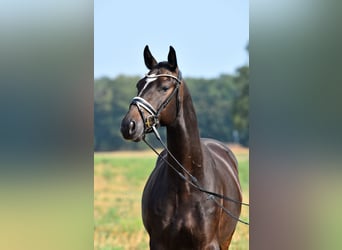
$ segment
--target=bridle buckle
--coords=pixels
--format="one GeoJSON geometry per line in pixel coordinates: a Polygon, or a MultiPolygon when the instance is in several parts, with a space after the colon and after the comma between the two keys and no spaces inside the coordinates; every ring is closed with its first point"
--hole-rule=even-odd
{"type": "Polygon", "coordinates": [[[145,117],[145,131],[149,133],[150,132],[152,132],[152,128],[159,125],[159,121],[157,117],[153,115],[152,115],[145,117]]]}

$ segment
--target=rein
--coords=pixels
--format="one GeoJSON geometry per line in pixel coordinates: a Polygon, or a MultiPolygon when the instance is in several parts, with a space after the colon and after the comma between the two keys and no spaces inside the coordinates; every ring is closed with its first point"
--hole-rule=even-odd
{"type": "Polygon", "coordinates": [[[249,207],[249,204],[235,200],[229,197],[216,193],[207,190],[201,187],[196,177],[195,177],[188,172],[182,165],[173,155],[168,149],[164,142],[162,140],[155,126],[153,126],[152,129],[157,139],[168,153],[175,161],[180,168],[189,176],[191,180],[188,179],[169,162],[163,157],[161,157],[161,155],[151,144],[146,141],[144,136],[143,140],[158,156],[159,157],[169,166],[186,182],[190,184],[191,186],[200,191],[208,194],[208,200],[210,199],[214,201],[218,206],[222,208],[224,212],[225,212],[234,219],[246,225],[249,225],[249,222],[244,221],[239,218],[235,216],[221,204],[217,201],[215,197],[249,207]]]}
{"type": "MultiPolygon", "coordinates": [[[[150,75],[146,75],[147,80],[145,85],[138,95],[133,98],[130,105],[135,105],[138,109],[144,124],[144,133],[143,141],[169,166],[186,182],[196,189],[204,193],[208,194],[208,200],[211,199],[220,207],[230,216],[234,219],[244,224],[249,225],[249,222],[244,221],[234,215],[215,199],[218,198],[238,204],[250,207],[248,203],[241,202],[220,194],[206,190],[207,189],[202,188],[196,177],[192,175],[189,171],[184,168],[182,164],[178,161],[170,151],[162,140],[157,130],[157,126],[159,126],[159,116],[161,112],[168,104],[176,93],[178,94],[178,90],[181,83],[180,77],[176,77],[172,75],[168,74],[152,74],[150,75]],[[152,82],[161,76],[168,77],[172,78],[176,80],[176,85],[173,91],[157,110],[147,101],[140,96],[146,87],[152,82]],[[179,171],[159,153],[157,151],[152,145],[145,140],[145,134],[153,132],[157,139],[163,147],[172,158],[177,164],[190,178],[190,180],[184,175],[179,171]],[[151,115],[144,117],[143,109],[147,111],[151,115]]],[[[179,97],[177,97],[177,116],[179,109],[179,97]]]]}

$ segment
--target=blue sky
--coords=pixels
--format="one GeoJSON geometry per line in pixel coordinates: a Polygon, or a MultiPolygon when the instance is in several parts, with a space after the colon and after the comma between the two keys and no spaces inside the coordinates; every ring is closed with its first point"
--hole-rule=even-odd
{"type": "Polygon", "coordinates": [[[141,1],[124,0],[126,1],[94,0],[94,74],[95,78],[103,76],[115,77],[119,74],[136,75],[144,75],[147,71],[144,64],[143,55],[144,46],[148,44],[153,55],[159,61],[166,61],[170,44],[176,49],[178,64],[184,76],[201,77],[215,77],[223,73],[233,73],[237,67],[248,63],[248,54],[245,48],[249,40],[249,1],[242,0],[186,1],[182,0],[164,1],[149,0],[141,1]]]}

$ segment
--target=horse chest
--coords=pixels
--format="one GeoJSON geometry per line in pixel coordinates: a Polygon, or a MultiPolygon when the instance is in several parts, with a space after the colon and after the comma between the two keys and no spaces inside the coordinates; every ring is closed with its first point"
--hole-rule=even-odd
{"type": "Polygon", "coordinates": [[[191,204],[178,204],[173,206],[169,206],[168,210],[165,211],[158,214],[156,214],[156,216],[160,216],[163,228],[167,228],[171,229],[176,232],[182,230],[190,230],[190,232],[193,227],[199,226],[196,224],[198,224],[196,219],[198,212],[197,210],[193,209],[192,210],[191,204]]]}
{"type": "Polygon", "coordinates": [[[203,232],[205,227],[207,227],[208,221],[207,219],[215,212],[215,209],[209,208],[203,204],[199,200],[192,197],[184,200],[177,195],[165,198],[160,197],[160,201],[156,200],[150,206],[149,213],[150,223],[154,225],[154,230],[169,236],[171,236],[175,239],[179,239],[179,235],[189,235],[193,238],[199,232],[203,232]]]}

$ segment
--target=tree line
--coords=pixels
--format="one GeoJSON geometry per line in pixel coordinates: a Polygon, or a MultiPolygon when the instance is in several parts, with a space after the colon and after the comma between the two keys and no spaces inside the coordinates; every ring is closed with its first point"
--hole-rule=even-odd
{"type": "MultiPolygon", "coordinates": [[[[217,139],[224,142],[236,142],[248,147],[249,141],[249,122],[248,118],[249,96],[249,66],[244,66],[237,69],[234,75],[223,74],[215,78],[210,79],[189,77],[184,79],[190,91],[197,115],[201,137],[205,137],[217,139]]],[[[141,149],[147,147],[142,143],[127,142],[123,140],[120,131],[120,127],[121,121],[128,109],[131,99],[136,95],[136,91],[135,85],[141,77],[121,75],[113,79],[106,77],[95,79],[94,88],[94,151],[101,151],[122,150],[135,149],[141,149]]],[[[152,143],[158,145],[156,141],[151,137],[152,143]]],[[[165,132],[162,128],[162,137],[165,138],[165,132]]]]}

